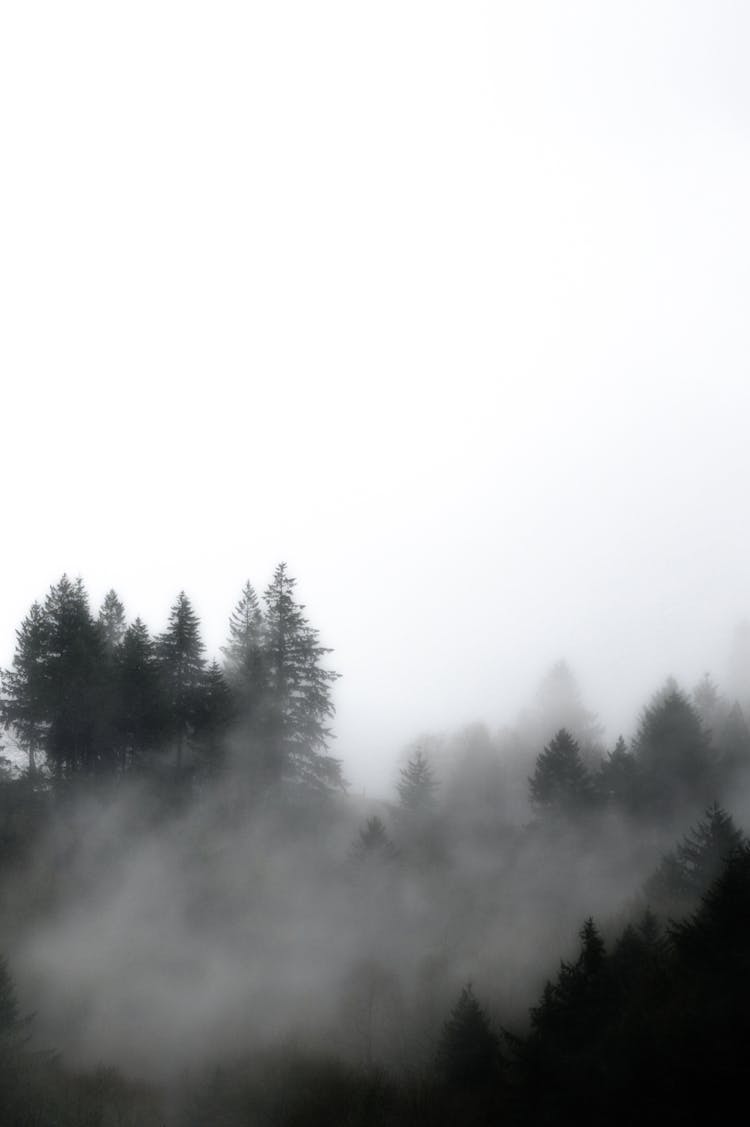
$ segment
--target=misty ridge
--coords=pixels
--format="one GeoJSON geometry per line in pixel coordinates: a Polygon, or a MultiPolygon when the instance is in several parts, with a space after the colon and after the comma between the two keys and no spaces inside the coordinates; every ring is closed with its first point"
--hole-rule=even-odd
{"type": "Polygon", "coordinates": [[[112,591],[94,613],[83,582],[63,576],[20,623],[13,661],[2,677],[3,758],[0,785],[0,1122],[11,1124],[389,1124],[607,1122],[693,1122],[741,1090],[750,1031],[750,732],[750,644],[741,631],[734,650],[737,694],[727,695],[708,675],[692,689],[667,680],[633,719],[632,735],[609,742],[565,661],[547,670],[529,707],[498,732],[478,723],[447,734],[418,734],[407,748],[384,749],[394,785],[380,796],[357,795],[346,787],[346,762],[334,753],[334,665],[283,563],[261,594],[248,582],[239,595],[219,658],[207,659],[197,617],[185,592],[176,599],[163,632],[154,637],[112,591]]]}

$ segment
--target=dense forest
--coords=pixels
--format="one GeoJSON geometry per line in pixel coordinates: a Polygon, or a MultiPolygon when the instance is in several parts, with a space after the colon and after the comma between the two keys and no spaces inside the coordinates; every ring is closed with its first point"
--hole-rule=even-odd
{"type": "Polygon", "coordinates": [[[394,792],[378,799],[350,793],[343,761],[332,752],[336,673],[284,563],[261,594],[248,582],[239,595],[219,657],[209,661],[190,599],[181,591],[157,636],[110,591],[94,613],[83,581],[62,577],[19,624],[13,661],[2,674],[0,797],[0,1123],[36,1127],[397,1125],[706,1122],[743,1096],[750,1031],[750,735],[745,716],[750,699],[730,700],[708,675],[689,692],[669,679],[634,718],[632,735],[608,745],[567,664],[552,666],[528,710],[499,732],[476,724],[454,733],[420,736],[393,761],[394,792]]]}

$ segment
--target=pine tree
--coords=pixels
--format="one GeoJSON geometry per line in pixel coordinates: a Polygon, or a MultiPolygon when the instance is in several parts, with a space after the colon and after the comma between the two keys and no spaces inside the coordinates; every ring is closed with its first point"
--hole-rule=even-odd
{"type": "Polygon", "coordinates": [[[335,713],[330,690],[339,674],[324,668],[321,660],[331,651],[319,643],[318,632],[309,625],[303,606],[296,601],[294,594],[295,580],[288,575],[285,563],[276,567],[272,581],[264,593],[265,615],[265,688],[260,718],[266,751],[266,777],[269,783],[288,782],[323,791],[342,785],[340,762],[326,753],[332,735],[327,721],[335,713]]]}
{"type": "Polygon", "coordinates": [[[241,596],[229,620],[229,637],[223,649],[225,678],[229,694],[229,704],[233,719],[232,745],[240,751],[242,768],[246,775],[263,775],[261,750],[264,734],[264,706],[268,689],[266,665],[266,633],[263,615],[257,595],[251,584],[247,582],[242,590],[241,596]]]}
{"type": "Polygon", "coordinates": [[[601,764],[595,783],[596,789],[604,801],[610,802],[622,809],[631,812],[636,808],[638,801],[638,782],[636,762],[632,753],[628,751],[624,738],[620,735],[613,750],[601,764]]]}
{"type": "Polygon", "coordinates": [[[497,1076],[501,1062],[499,1042],[484,1011],[477,1000],[470,983],[463,987],[460,997],[443,1027],[436,1054],[436,1069],[443,1082],[459,1089],[487,1084],[497,1076]]]}
{"type": "Polygon", "coordinates": [[[669,682],[661,692],[657,693],[643,713],[633,745],[637,765],[642,783],[642,796],[646,804],[663,811],[674,808],[681,799],[709,798],[715,783],[710,743],[695,707],[673,682],[669,682]]]}
{"type": "Polygon", "coordinates": [[[166,734],[165,704],[155,646],[143,621],[137,617],[124,634],[117,658],[117,675],[118,693],[116,719],[119,743],[125,763],[142,763],[149,754],[154,752],[166,734]]]}
{"type": "Polygon", "coordinates": [[[394,860],[397,855],[397,850],[388,835],[385,825],[380,817],[372,816],[367,819],[365,827],[360,829],[357,837],[350,851],[351,860],[359,864],[378,864],[394,860]]]}
{"type": "Polygon", "coordinates": [[[434,810],[436,792],[438,785],[431,765],[419,748],[409,759],[406,766],[400,770],[400,779],[397,785],[400,807],[406,814],[426,814],[434,810]]]}
{"type": "Polygon", "coordinates": [[[557,811],[569,814],[577,813],[590,806],[593,799],[592,780],[581,758],[578,745],[567,730],[561,728],[552,741],[537,758],[534,774],[529,780],[531,804],[538,811],[557,811]]]}
{"type": "Polygon", "coordinates": [[[242,590],[240,598],[230,617],[228,642],[221,650],[224,657],[225,672],[227,681],[238,700],[240,712],[252,712],[264,688],[263,661],[265,640],[263,615],[256,592],[250,583],[246,582],[242,590]]]}
{"type": "Polygon", "coordinates": [[[90,611],[86,592],[81,580],[72,581],[65,575],[51,587],[42,605],[34,604],[17,635],[17,646],[12,668],[4,674],[3,720],[13,726],[20,743],[29,754],[29,767],[33,772],[36,751],[41,751],[58,775],[92,770],[106,761],[102,731],[103,650],[101,636],[90,611]]]}
{"type": "Polygon", "coordinates": [[[127,627],[124,606],[114,590],[110,589],[104,599],[97,620],[104,647],[105,653],[112,655],[117,651],[123,640],[127,627]]]}
{"type": "Polygon", "coordinates": [[[223,765],[226,735],[231,716],[230,691],[223,673],[217,661],[213,660],[206,670],[200,709],[197,718],[197,741],[202,759],[204,771],[210,776],[216,776],[223,765]]]}
{"type": "Polygon", "coordinates": [[[663,914],[671,916],[683,915],[695,907],[698,900],[721,873],[728,861],[745,843],[744,834],[736,826],[731,816],[715,802],[695,826],[691,828],[674,849],[664,856],[657,869],[644,886],[645,895],[663,914]]]}
{"type": "Polygon", "coordinates": [[[185,752],[195,730],[202,704],[205,662],[202,656],[204,648],[200,635],[199,621],[185,592],[181,591],[171,610],[167,629],[158,639],[156,648],[168,716],[167,725],[175,746],[175,768],[179,775],[182,769],[185,752]]]}

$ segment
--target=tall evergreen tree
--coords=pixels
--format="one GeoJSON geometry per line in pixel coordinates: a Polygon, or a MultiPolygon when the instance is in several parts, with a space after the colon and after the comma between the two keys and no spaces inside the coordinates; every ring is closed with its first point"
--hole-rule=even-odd
{"type": "Polygon", "coordinates": [[[14,728],[19,742],[29,754],[29,766],[33,771],[36,752],[42,752],[58,775],[91,770],[104,762],[102,731],[103,652],[101,635],[91,613],[85,589],[80,579],[72,581],[65,575],[51,587],[43,603],[34,605],[17,634],[17,645],[12,668],[4,674],[3,721],[14,728]]]}
{"type": "Polygon", "coordinates": [[[264,618],[257,594],[248,581],[243,587],[240,598],[230,618],[228,640],[222,651],[224,659],[224,673],[229,695],[229,703],[233,719],[232,744],[240,754],[242,768],[247,775],[262,774],[262,758],[261,750],[264,733],[264,705],[267,688],[266,661],[266,639],[264,618]]]}
{"type": "Polygon", "coordinates": [[[296,582],[287,572],[286,564],[281,563],[276,568],[271,582],[264,593],[265,616],[265,687],[261,719],[265,745],[265,776],[270,783],[291,782],[324,791],[342,785],[341,762],[328,754],[328,744],[333,735],[327,723],[334,713],[331,689],[339,674],[325,668],[322,662],[329,649],[320,644],[317,631],[311,627],[294,593],[296,582]]]}
{"type": "Polygon", "coordinates": [[[167,727],[175,747],[175,767],[178,774],[182,769],[186,750],[195,731],[203,701],[205,663],[203,657],[204,645],[201,639],[199,621],[185,592],[181,591],[170,612],[167,630],[158,638],[156,647],[167,711],[167,727]]]}
{"type": "Polygon", "coordinates": [[[122,643],[127,627],[125,612],[123,604],[114,590],[110,588],[104,599],[98,615],[98,623],[105,651],[108,655],[116,652],[122,643]]]}
{"type": "Polygon", "coordinates": [[[661,810],[673,809],[684,798],[707,800],[712,794],[716,780],[708,736],[702,725],[699,714],[690,701],[672,682],[653,698],[652,702],[643,712],[633,745],[642,785],[643,800],[649,805],[661,810]]]}
{"type": "Polygon", "coordinates": [[[397,787],[400,807],[406,814],[429,814],[435,807],[437,784],[432,766],[421,750],[417,749],[400,772],[400,777],[397,787]]]}
{"type": "Polygon", "coordinates": [[[459,1089],[486,1084],[497,1078],[501,1062],[499,1042],[484,1011],[475,996],[470,983],[463,987],[460,997],[443,1027],[436,1054],[436,1068],[441,1079],[447,1084],[459,1089]]]}
{"type": "Polygon", "coordinates": [[[736,826],[731,816],[715,802],[695,826],[691,828],[674,849],[665,855],[657,869],[644,886],[644,892],[652,905],[666,916],[681,916],[695,908],[700,897],[705,894],[712,882],[719,877],[727,862],[745,843],[744,834],[736,826]]]}
{"type": "Polygon", "coordinates": [[[218,775],[224,761],[226,735],[231,717],[230,691],[223,673],[217,661],[213,660],[206,669],[200,708],[197,716],[196,735],[202,762],[202,770],[210,777],[218,775]]]}
{"type": "Polygon", "coordinates": [[[145,758],[156,749],[166,734],[165,703],[155,645],[146,626],[139,617],[126,630],[119,649],[117,665],[118,696],[116,718],[119,744],[123,757],[123,764],[143,763],[145,758]]]}
{"type": "Polygon", "coordinates": [[[578,744],[565,728],[559,730],[553,740],[537,757],[534,774],[529,779],[531,805],[538,811],[556,811],[568,814],[576,814],[591,805],[593,794],[592,779],[581,758],[578,744]]]}

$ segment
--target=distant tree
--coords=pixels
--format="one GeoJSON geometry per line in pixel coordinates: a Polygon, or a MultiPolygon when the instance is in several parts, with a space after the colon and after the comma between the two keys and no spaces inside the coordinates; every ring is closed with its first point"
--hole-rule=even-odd
{"type": "Polygon", "coordinates": [[[371,816],[367,820],[364,828],[361,828],[350,851],[350,856],[353,861],[359,864],[364,864],[388,862],[394,860],[397,855],[397,850],[389,837],[384,822],[377,816],[371,816]]]}
{"type": "Polygon", "coordinates": [[[275,570],[273,578],[263,596],[265,608],[264,653],[264,689],[260,720],[265,748],[265,776],[269,783],[288,783],[321,792],[343,786],[340,761],[327,754],[332,733],[328,723],[334,712],[331,687],[340,674],[325,668],[322,661],[331,650],[319,643],[317,631],[311,627],[294,593],[296,581],[288,575],[286,564],[280,563],[275,570]]]}
{"type": "Polygon", "coordinates": [[[200,636],[199,621],[186,594],[182,590],[171,610],[167,630],[157,639],[156,651],[167,708],[167,724],[175,749],[175,769],[181,772],[185,752],[195,731],[203,704],[205,662],[203,656],[204,646],[200,636]]]}
{"type": "Polygon", "coordinates": [[[530,799],[533,807],[538,811],[556,811],[567,814],[577,814],[592,804],[594,792],[591,777],[581,758],[578,744],[566,729],[560,729],[552,741],[537,758],[534,773],[529,779],[530,799]]]}
{"type": "Polygon", "coordinates": [[[405,767],[401,769],[397,789],[401,810],[410,814],[426,814],[434,810],[438,784],[435,778],[433,768],[419,748],[409,759],[405,767]]]}
{"type": "Polygon", "coordinates": [[[0,713],[5,728],[11,727],[19,746],[28,754],[28,773],[33,776],[37,768],[36,755],[44,753],[50,721],[49,689],[47,676],[48,626],[41,603],[35,602],[16,633],[16,648],[11,668],[2,672],[2,698],[0,702],[0,713]]]}
{"type": "Polygon", "coordinates": [[[717,737],[716,743],[718,750],[720,770],[724,787],[730,787],[735,781],[735,776],[738,771],[747,771],[750,766],[750,732],[742,708],[736,701],[729,711],[717,737]]]}
{"type": "Polygon", "coordinates": [[[116,721],[123,764],[143,762],[147,756],[154,752],[166,735],[165,699],[162,694],[161,677],[154,644],[144,623],[139,617],[126,629],[117,656],[117,704],[116,721]]]}
{"type": "Polygon", "coordinates": [[[743,847],[746,840],[742,831],[737,828],[731,816],[716,803],[705,811],[704,816],[682,839],[675,848],[664,856],[658,868],[645,884],[644,891],[649,901],[666,915],[682,915],[694,908],[700,898],[720,875],[730,857],[743,847]]]}
{"type": "Polygon", "coordinates": [[[251,584],[247,582],[242,590],[241,596],[229,620],[229,637],[223,649],[225,679],[229,695],[229,703],[233,721],[233,745],[241,751],[242,765],[246,772],[262,774],[262,747],[264,735],[264,722],[268,724],[269,716],[263,712],[268,689],[266,665],[266,633],[263,615],[257,595],[251,584]]]}
{"type": "Polygon", "coordinates": [[[716,784],[709,739],[696,710],[689,699],[671,682],[652,699],[651,704],[643,712],[633,744],[634,752],[642,783],[642,800],[648,805],[663,810],[674,808],[680,800],[706,798],[716,784]]]}
{"type": "Polygon", "coordinates": [[[444,1083],[457,1088],[471,1087],[487,1084],[497,1077],[501,1064],[499,1040],[493,1031],[487,1016],[474,995],[471,983],[463,987],[460,997],[443,1027],[436,1053],[436,1068],[439,1076],[444,1083]]]}
{"type": "Polygon", "coordinates": [[[215,776],[223,765],[226,737],[231,718],[230,691],[218,662],[214,660],[210,663],[206,672],[199,710],[196,721],[197,737],[203,768],[209,776],[215,776]]]}
{"type": "Polygon", "coordinates": [[[105,653],[111,654],[117,651],[123,640],[127,627],[124,606],[114,590],[110,589],[104,599],[97,620],[105,653]]]}
{"type": "Polygon", "coordinates": [[[127,627],[123,604],[114,590],[110,590],[105,597],[97,617],[97,626],[101,643],[101,666],[99,671],[100,689],[98,708],[97,741],[101,756],[111,768],[124,768],[125,757],[118,720],[120,690],[119,679],[119,655],[127,627]]]}
{"type": "Polygon", "coordinates": [[[533,741],[538,744],[547,742],[556,732],[563,728],[575,738],[586,762],[598,759],[603,728],[596,714],[584,705],[578,680],[567,662],[561,659],[551,667],[542,679],[537,690],[533,708],[525,717],[525,724],[533,741]]]}
{"type": "Polygon", "coordinates": [[[103,662],[102,639],[89,607],[87,595],[81,579],[72,581],[65,575],[51,587],[43,603],[34,605],[17,634],[17,645],[12,667],[4,674],[3,721],[13,727],[20,745],[29,753],[29,767],[33,772],[36,752],[41,751],[58,775],[89,771],[102,765],[106,759],[101,738],[103,662]]]}
{"type": "Polygon", "coordinates": [[[595,782],[596,788],[603,798],[622,809],[630,811],[638,804],[638,783],[635,757],[628,749],[623,737],[619,736],[612,752],[602,762],[595,782]]]}

